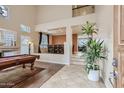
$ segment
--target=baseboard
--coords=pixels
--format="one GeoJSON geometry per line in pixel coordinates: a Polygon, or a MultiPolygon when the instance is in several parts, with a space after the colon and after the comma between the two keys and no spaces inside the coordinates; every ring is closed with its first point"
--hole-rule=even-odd
{"type": "Polygon", "coordinates": [[[54,61],[42,60],[35,60],[41,62],[52,63],[65,65],[70,65],[68,63],[58,62],[54,61]]]}

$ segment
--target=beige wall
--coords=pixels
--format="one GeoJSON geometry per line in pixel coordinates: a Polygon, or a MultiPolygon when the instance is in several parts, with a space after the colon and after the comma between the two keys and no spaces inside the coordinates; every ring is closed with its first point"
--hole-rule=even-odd
{"type": "Polygon", "coordinates": [[[37,49],[39,38],[39,37],[38,33],[34,31],[36,23],[37,24],[51,21],[60,20],[58,19],[63,19],[67,18],[72,17],[72,10],[71,12],[72,6],[70,5],[66,6],[65,4],[65,6],[51,5],[47,6],[49,5],[42,6],[24,5],[26,6],[22,5],[11,5],[6,6],[9,8],[9,17],[5,19],[1,17],[0,18],[0,28],[3,28],[15,31],[18,33],[18,37],[17,41],[18,41],[17,45],[20,46],[20,36],[21,34],[24,35],[29,35],[31,37],[34,44],[35,50],[39,50],[37,49]],[[31,31],[33,32],[30,33],[21,33],[20,31],[20,24],[23,24],[31,27],[31,31]]]}
{"type": "Polygon", "coordinates": [[[103,77],[106,87],[112,87],[108,79],[109,79],[110,73],[111,71],[112,73],[112,68],[113,52],[113,6],[109,6],[105,5],[107,6],[103,6],[99,5],[101,6],[96,6],[96,12],[95,10],[96,14],[96,20],[97,26],[99,30],[98,35],[98,37],[104,40],[105,44],[106,48],[107,46],[108,54],[108,59],[104,61],[106,62],[103,63],[104,66],[104,69],[102,69],[102,73],[103,77]]]}
{"type": "Polygon", "coordinates": [[[21,34],[26,35],[32,36],[31,37],[33,42],[36,48],[38,41],[37,43],[38,39],[38,35],[35,31],[34,33],[34,29],[36,22],[36,7],[34,6],[29,6],[19,5],[21,6],[17,5],[13,5],[11,6],[7,6],[9,9],[9,17],[5,19],[1,17],[0,18],[0,28],[3,28],[15,31],[17,31],[18,35],[18,42],[17,44],[19,47],[20,43],[20,36],[21,34]],[[20,30],[20,24],[23,24],[31,27],[31,33],[21,33],[20,30]]]}
{"type": "MultiPolygon", "coordinates": [[[[5,19],[4,20],[1,16],[0,19],[0,28],[3,28],[12,30],[17,31],[18,35],[18,47],[20,44],[20,35],[22,34],[26,35],[30,35],[31,36],[33,40],[32,40],[35,46],[35,48],[38,44],[39,35],[35,32],[34,33],[34,28],[35,24],[37,24],[54,21],[57,20],[68,18],[72,17],[72,7],[71,5],[65,6],[51,6],[52,5],[48,6],[13,6],[8,6],[9,10],[9,17],[5,19]],[[20,24],[24,24],[31,27],[31,30],[32,32],[28,34],[22,33],[20,33],[20,24]]],[[[108,79],[109,78],[109,74],[112,70],[112,66],[113,52],[112,39],[113,41],[113,19],[113,6],[102,6],[100,5],[95,7],[96,11],[96,21],[99,31],[99,36],[97,36],[105,41],[105,44],[108,49],[108,58],[105,62],[103,72],[102,70],[104,80],[107,87],[111,87],[110,83],[108,79]]],[[[37,50],[37,48],[34,49],[37,50]]]]}
{"type": "Polygon", "coordinates": [[[65,41],[66,43],[66,36],[64,35],[59,35],[55,36],[52,36],[52,44],[56,45],[57,44],[64,44],[65,41]]]}
{"type": "Polygon", "coordinates": [[[38,13],[37,18],[37,24],[39,24],[49,22],[58,20],[72,17],[72,6],[70,5],[43,5],[41,6],[37,6],[38,11],[36,12],[38,13]]]}

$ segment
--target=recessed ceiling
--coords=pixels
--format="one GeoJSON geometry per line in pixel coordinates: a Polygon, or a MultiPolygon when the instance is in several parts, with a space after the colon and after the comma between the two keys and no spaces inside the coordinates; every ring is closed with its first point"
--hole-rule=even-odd
{"type": "Polygon", "coordinates": [[[51,29],[48,30],[48,34],[55,35],[65,35],[66,33],[65,34],[66,28],[64,27],[61,28],[51,29]]]}
{"type": "MultiPolygon", "coordinates": [[[[66,28],[64,27],[61,28],[51,29],[50,28],[47,32],[48,34],[55,35],[65,35],[66,33],[66,28]]],[[[72,26],[72,30],[73,34],[79,34],[81,31],[81,26],[77,25],[79,26],[72,26]]]]}

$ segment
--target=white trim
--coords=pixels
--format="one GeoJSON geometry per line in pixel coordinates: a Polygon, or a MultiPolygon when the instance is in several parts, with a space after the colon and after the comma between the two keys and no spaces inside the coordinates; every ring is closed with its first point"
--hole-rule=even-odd
{"type": "Polygon", "coordinates": [[[43,60],[39,59],[41,60],[36,60],[36,61],[48,63],[54,63],[59,64],[70,65],[67,63],[60,63],[56,61],[51,61],[53,60],[49,61],[51,60],[47,61],[49,60],[43,60]]]}

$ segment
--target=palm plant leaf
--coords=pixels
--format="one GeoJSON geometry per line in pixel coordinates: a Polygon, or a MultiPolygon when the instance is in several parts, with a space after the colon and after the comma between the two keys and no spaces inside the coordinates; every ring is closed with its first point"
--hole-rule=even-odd
{"type": "Polygon", "coordinates": [[[95,24],[92,24],[87,21],[85,25],[82,26],[82,34],[85,34],[89,36],[89,35],[93,35],[93,33],[97,34],[97,30],[95,28],[95,24]]]}

